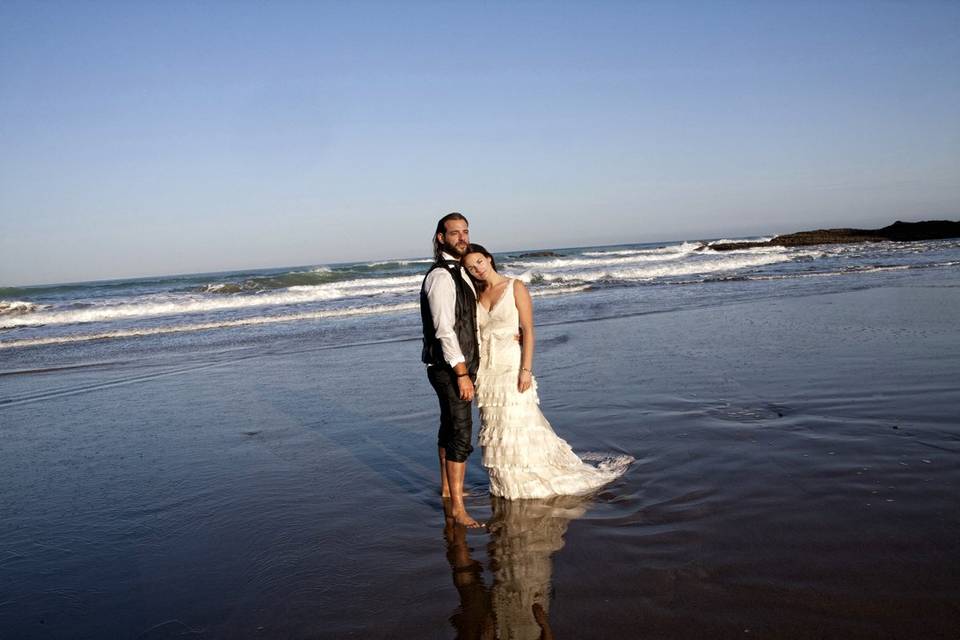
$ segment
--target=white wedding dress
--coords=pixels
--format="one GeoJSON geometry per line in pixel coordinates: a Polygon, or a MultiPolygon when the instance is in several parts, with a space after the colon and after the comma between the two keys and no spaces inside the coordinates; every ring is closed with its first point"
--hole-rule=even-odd
{"type": "Polygon", "coordinates": [[[482,461],[489,475],[491,494],[509,499],[543,498],[556,495],[581,495],[595,490],[622,475],[633,460],[630,456],[589,456],[597,465],[586,463],[574,453],[566,441],[557,436],[540,410],[535,378],[530,389],[520,394],[517,388],[522,349],[516,338],[519,326],[519,316],[514,297],[514,283],[511,279],[500,299],[488,310],[477,303],[477,323],[481,357],[476,386],[476,399],[480,411],[481,425],[478,440],[483,452],[482,461]]]}

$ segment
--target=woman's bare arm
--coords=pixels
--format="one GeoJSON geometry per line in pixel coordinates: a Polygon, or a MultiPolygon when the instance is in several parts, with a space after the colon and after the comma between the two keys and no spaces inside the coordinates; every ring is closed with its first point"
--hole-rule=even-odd
{"type": "Polygon", "coordinates": [[[521,336],[521,358],[520,371],[518,377],[518,389],[521,393],[530,388],[532,381],[532,374],[535,339],[533,320],[533,308],[531,296],[523,283],[519,280],[514,280],[514,297],[518,311],[521,336]]]}

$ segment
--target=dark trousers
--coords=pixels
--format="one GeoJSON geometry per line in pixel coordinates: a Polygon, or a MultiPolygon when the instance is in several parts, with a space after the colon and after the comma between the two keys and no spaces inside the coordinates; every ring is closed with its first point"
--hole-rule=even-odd
{"type": "Polygon", "coordinates": [[[446,459],[455,462],[465,462],[473,450],[471,443],[472,435],[472,419],[471,402],[461,400],[456,375],[452,370],[444,367],[432,366],[427,368],[429,380],[437,394],[440,408],[440,427],[438,433],[438,446],[446,450],[446,459]]]}

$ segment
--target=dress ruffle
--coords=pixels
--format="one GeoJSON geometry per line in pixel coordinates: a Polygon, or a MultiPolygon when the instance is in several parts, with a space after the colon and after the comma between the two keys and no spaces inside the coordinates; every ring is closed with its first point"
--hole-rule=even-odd
{"type": "Polygon", "coordinates": [[[478,374],[476,385],[476,396],[477,404],[480,409],[518,405],[530,405],[535,406],[539,404],[539,398],[537,394],[538,387],[536,379],[532,379],[531,388],[522,393],[517,390],[519,366],[504,374],[496,375],[483,371],[483,364],[481,359],[481,370],[478,374]]]}

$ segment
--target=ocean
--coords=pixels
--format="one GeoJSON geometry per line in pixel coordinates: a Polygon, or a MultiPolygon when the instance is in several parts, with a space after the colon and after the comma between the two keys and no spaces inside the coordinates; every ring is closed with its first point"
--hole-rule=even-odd
{"type": "MultiPolygon", "coordinates": [[[[431,259],[415,258],[201,274],[125,279],[29,287],[0,287],[0,347],[5,369],[25,369],[143,354],[194,354],[199,350],[276,348],[282,344],[329,346],[368,341],[413,339],[419,335],[418,290],[431,259]]],[[[732,302],[874,287],[910,279],[919,269],[952,276],[960,267],[959,240],[822,246],[793,248],[775,247],[716,252],[708,247],[722,239],[707,243],[684,241],[494,254],[502,272],[526,281],[536,301],[537,324],[587,320],[727,304],[732,302]]]]}

